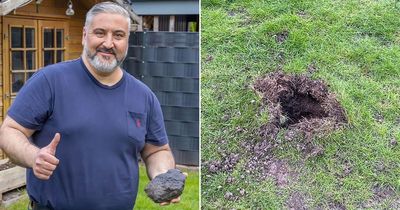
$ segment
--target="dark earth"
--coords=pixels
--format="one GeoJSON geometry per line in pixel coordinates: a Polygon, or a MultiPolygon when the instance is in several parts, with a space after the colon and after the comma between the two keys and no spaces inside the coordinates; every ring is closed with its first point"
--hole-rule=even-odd
{"type": "Polygon", "coordinates": [[[287,209],[292,210],[305,210],[307,209],[304,201],[304,197],[301,193],[297,192],[293,192],[289,197],[287,201],[287,209]]]}
{"type": "MultiPolygon", "coordinates": [[[[336,99],[335,94],[328,92],[328,87],[322,80],[313,80],[305,75],[288,75],[278,71],[269,74],[262,78],[257,79],[254,84],[253,88],[261,98],[263,108],[268,110],[269,120],[266,124],[260,127],[259,134],[262,138],[262,141],[254,143],[243,143],[243,146],[248,150],[251,155],[250,159],[246,162],[246,169],[256,178],[260,180],[271,178],[275,181],[277,187],[281,188],[285,188],[292,182],[297,181],[305,160],[324,154],[324,148],[320,145],[315,145],[312,141],[315,136],[322,136],[341,127],[347,123],[345,111],[336,99]],[[273,150],[280,147],[282,139],[277,138],[280,132],[283,136],[283,140],[291,142],[304,157],[303,161],[296,163],[289,163],[288,160],[275,158],[273,150]]],[[[296,209],[300,206],[304,206],[301,195],[297,194],[291,196],[287,202],[287,207],[296,209]]],[[[308,66],[308,74],[312,74],[317,68],[314,63],[308,66]]]]}
{"type": "Polygon", "coordinates": [[[282,31],[282,32],[275,34],[275,41],[280,44],[284,42],[285,42],[289,35],[289,32],[287,31],[282,31]]]}
{"type": "Polygon", "coordinates": [[[264,106],[268,107],[270,122],[261,128],[261,136],[268,137],[274,139],[281,128],[289,128],[286,137],[289,141],[293,135],[302,134],[305,138],[309,140],[317,133],[325,133],[335,129],[347,123],[346,115],[344,110],[336,99],[334,94],[330,93],[326,84],[320,80],[313,80],[304,75],[288,75],[281,72],[269,73],[266,77],[257,80],[252,88],[260,95],[264,106]]]}
{"type": "Polygon", "coordinates": [[[159,203],[171,201],[172,199],[176,198],[182,194],[184,188],[186,177],[180,170],[176,169],[171,169],[164,173],[157,176],[146,186],[145,191],[147,194],[154,202],[159,203]]]}

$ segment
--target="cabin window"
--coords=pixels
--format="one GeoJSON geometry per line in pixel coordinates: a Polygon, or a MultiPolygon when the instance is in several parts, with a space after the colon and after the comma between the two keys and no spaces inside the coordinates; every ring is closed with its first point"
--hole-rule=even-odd
{"type": "Polygon", "coordinates": [[[11,73],[11,93],[17,93],[29,78],[36,70],[36,56],[37,50],[35,44],[35,28],[32,28],[24,26],[10,26],[10,33],[11,37],[10,42],[10,53],[11,57],[10,61],[11,73]]]}
{"type": "Polygon", "coordinates": [[[45,66],[59,62],[64,61],[64,50],[65,52],[64,45],[64,29],[50,28],[44,28],[43,33],[43,41],[44,45],[43,52],[43,62],[44,66],[45,66]]]}

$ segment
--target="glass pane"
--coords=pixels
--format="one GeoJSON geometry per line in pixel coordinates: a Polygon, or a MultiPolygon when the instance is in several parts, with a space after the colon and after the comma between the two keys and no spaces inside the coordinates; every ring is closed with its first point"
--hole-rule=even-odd
{"type": "Polygon", "coordinates": [[[27,69],[32,70],[32,69],[36,69],[35,66],[36,68],[35,59],[35,51],[26,51],[27,67],[27,69]]]}
{"type": "Polygon", "coordinates": [[[64,38],[64,30],[62,29],[58,29],[56,30],[57,44],[57,48],[61,48],[64,47],[63,36],[64,38]]]}
{"type": "Polygon", "coordinates": [[[24,52],[22,51],[12,51],[12,70],[23,70],[24,68],[24,52]]]}
{"type": "Polygon", "coordinates": [[[12,92],[14,93],[19,91],[23,85],[24,83],[24,73],[12,73],[12,92]]]}
{"type": "Polygon", "coordinates": [[[64,51],[62,50],[58,50],[57,53],[57,62],[60,62],[64,60],[64,51]]]}
{"type": "Polygon", "coordinates": [[[33,28],[26,28],[25,30],[26,44],[26,48],[34,48],[35,46],[34,39],[35,41],[35,33],[34,35],[35,29],[33,28]]]}
{"type": "Polygon", "coordinates": [[[27,72],[27,76],[26,80],[27,80],[36,72],[27,72]]]}
{"type": "Polygon", "coordinates": [[[54,29],[44,29],[44,37],[43,35],[44,39],[44,47],[47,48],[53,48],[55,46],[54,43],[54,29]]]}
{"type": "Polygon", "coordinates": [[[49,51],[44,51],[44,66],[46,66],[50,64],[53,64],[54,62],[54,51],[52,50],[47,50],[49,51]]]}
{"type": "Polygon", "coordinates": [[[14,48],[22,48],[23,46],[23,28],[17,27],[12,27],[11,30],[11,47],[14,48]]]}

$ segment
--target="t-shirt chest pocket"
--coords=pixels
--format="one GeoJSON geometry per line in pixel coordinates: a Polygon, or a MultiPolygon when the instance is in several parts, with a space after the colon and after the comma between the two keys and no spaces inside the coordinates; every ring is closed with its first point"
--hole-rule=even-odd
{"type": "Polygon", "coordinates": [[[145,113],[141,113],[129,111],[127,113],[128,136],[139,142],[144,142],[146,134],[146,119],[147,117],[145,113]]]}

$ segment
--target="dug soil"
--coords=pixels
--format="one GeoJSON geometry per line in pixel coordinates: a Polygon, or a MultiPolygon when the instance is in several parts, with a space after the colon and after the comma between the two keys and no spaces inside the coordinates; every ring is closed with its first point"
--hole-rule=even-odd
{"type": "MultiPolygon", "coordinates": [[[[268,110],[269,120],[266,124],[260,127],[259,132],[262,140],[258,142],[246,142],[242,145],[248,152],[250,156],[245,164],[246,171],[248,171],[256,178],[260,180],[271,178],[275,181],[277,187],[284,188],[297,180],[304,162],[291,163],[287,160],[274,157],[274,149],[280,147],[282,140],[290,141],[304,157],[303,160],[324,154],[324,149],[322,145],[317,145],[312,142],[315,136],[322,136],[342,126],[347,123],[346,115],[344,110],[336,99],[335,95],[329,91],[327,86],[322,80],[313,80],[304,75],[289,75],[279,71],[268,74],[262,78],[257,79],[252,87],[262,99],[262,110],[268,110]],[[283,138],[278,139],[279,133],[281,133],[283,138]]],[[[301,196],[295,196],[288,202],[288,206],[294,205],[294,201],[298,201],[301,196]]]]}
{"type": "Polygon", "coordinates": [[[269,114],[269,122],[261,128],[260,134],[264,137],[275,139],[277,134],[282,127],[288,129],[285,136],[288,140],[292,138],[299,133],[309,140],[316,134],[324,134],[346,123],[347,119],[344,110],[336,99],[335,95],[329,92],[326,84],[320,80],[313,80],[306,76],[302,75],[289,75],[282,72],[275,72],[267,75],[263,78],[257,79],[253,87],[255,91],[262,97],[263,106],[267,107],[269,114]]]}

